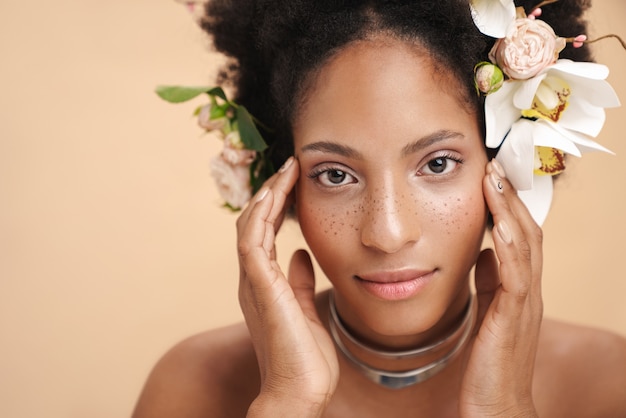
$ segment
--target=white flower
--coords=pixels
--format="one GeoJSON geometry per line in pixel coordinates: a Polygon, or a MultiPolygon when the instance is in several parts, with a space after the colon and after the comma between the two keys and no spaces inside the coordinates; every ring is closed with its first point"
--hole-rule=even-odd
{"type": "Polygon", "coordinates": [[[620,105],[617,95],[605,79],[608,75],[608,68],[600,64],[560,60],[555,64],[546,68],[538,75],[528,80],[509,80],[496,92],[487,96],[485,103],[486,145],[490,148],[497,148],[501,143],[515,122],[522,116],[531,117],[553,122],[550,126],[558,125],[576,143],[585,150],[603,148],[589,139],[583,140],[584,137],[596,137],[604,124],[605,118],[604,108],[616,107],[620,105]]]}
{"type": "Polygon", "coordinates": [[[250,171],[248,166],[230,164],[220,156],[211,160],[210,165],[211,173],[216,183],[220,196],[224,199],[226,203],[234,209],[240,209],[250,200],[252,193],[252,189],[250,183],[250,171]]]}
{"type": "Polygon", "coordinates": [[[509,24],[515,19],[516,15],[515,5],[513,0],[471,0],[470,4],[472,16],[475,24],[481,33],[496,38],[503,38],[506,34],[509,24]]]}
{"type": "Polygon", "coordinates": [[[566,45],[565,39],[557,36],[551,26],[540,20],[525,18],[518,18],[510,25],[504,38],[498,39],[489,54],[490,60],[498,65],[509,78],[523,80],[533,77],[550,65],[556,62],[559,53],[566,45]]]}
{"type": "Polygon", "coordinates": [[[535,174],[537,147],[553,148],[580,158],[582,152],[597,150],[611,152],[591,139],[598,135],[605,121],[605,108],[619,106],[619,101],[613,89],[605,80],[609,72],[605,66],[591,63],[577,63],[567,60],[560,60],[555,64],[547,68],[535,77],[525,81],[508,80],[499,91],[487,96],[485,104],[486,132],[486,145],[491,148],[501,147],[496,158],[504,168],[509,179],[529,208],[539,225],[546,216],[551,202],[552,182],[551,176],[535,174]]]}

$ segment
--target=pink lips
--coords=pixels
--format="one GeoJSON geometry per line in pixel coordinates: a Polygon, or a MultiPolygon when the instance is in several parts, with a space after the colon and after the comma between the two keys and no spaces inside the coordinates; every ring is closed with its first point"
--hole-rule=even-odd
{"type": "Polygon", "coordinates": [[[369,293],[381,299],[388,300],[399,300],[406,299],[415,295],[428,284],[435,271],[405,270],[401,271],[379,272],[365,275],[355,276],[359,284],[369,293]]]}

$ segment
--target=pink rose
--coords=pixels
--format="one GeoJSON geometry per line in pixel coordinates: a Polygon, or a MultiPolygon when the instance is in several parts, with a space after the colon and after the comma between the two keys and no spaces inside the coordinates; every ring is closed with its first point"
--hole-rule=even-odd
{"type": "Polygon", "coordinates": [[[559,52],[564,48],[566,43],[565,39],[558,37],[550,26],[541,20],[525,18],[518,18],[509,27],[505,38],[498,39],[489,54],[491,61],[495,63],[512,79],[523,80],[531,78],[540,73],[543,69],[556,62],[559,52]]]}
{"type": "Polygon", "coordinates": [[[256,156],[256,152],[252,150],[243,149],[243,142],[241,142],[240,136],[238,131],[234,131],[229,133],[224,140],[224,148],[222,152],[222,158],[231,165],[240,165],[249,166],[254,160],[256,156]]]}
{"type": "Polygon", "coordinates": [[[237,165],[231,165],[219,155],[210,161],[210,165],[211,173],[216,183],[220,195],[228,205],[235,209],[240,209],[250,200],[252,193],[252,189],[250,183],[250,175],[249,166],[237,165]]]}

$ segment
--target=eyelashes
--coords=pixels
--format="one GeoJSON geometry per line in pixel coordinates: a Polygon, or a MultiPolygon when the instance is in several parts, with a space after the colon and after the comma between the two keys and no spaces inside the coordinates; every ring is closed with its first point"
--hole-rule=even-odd
{"type": "Polygon", "coordinates": [[[424,165],[418,171],[419,175],[424,175],[423,171],[428,170],[429,172],[425,175],[435,175],[435,176],[447,174],[457,168],[457,164],[463,164],[464,160],[463,159],[452,154],[453,153],[446,152],[431,159],[424,165]]]}
{"type": "MultiPolygon", "coordinates": [[[[359,182],[357,175],[344,165],[335,163],[324,163],[313,168],[307,177],[316,181],[316,183],[322,187],[330,189],[343,187],[355,183],[359,182]]],[[[415,175],[421,177],[427,176],[437,180],[455,172],[464,161],[461,157],[454,153],[447,151],[442,151],[433,155],[423,164],[416,170],[415,175]]]]}
{"type": "Polygon", "coordinates": [[[357,182],[356,177],[349,173],[343,168],[336,166],[320,166],[322,167],[317,167],[307,176],[310,178],[315,180],[324,187],[338,187],[343,185],[357,182]]]}

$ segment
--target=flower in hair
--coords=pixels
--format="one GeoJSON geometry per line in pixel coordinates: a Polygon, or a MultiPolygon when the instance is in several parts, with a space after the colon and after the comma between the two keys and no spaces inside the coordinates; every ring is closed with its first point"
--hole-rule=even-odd
{"type": "Polygon", "coordinates": [[[516,16],[515,5],[513,0],[471,0],[470,5],[473,19],[476,26],[482,33],[495,38],[503,38],[506,34],[509,24],[516,16]]]}
{"type": "Polygon", "coordinates": [[[208,132],[215,133],[223,142],[224,146],[222,152],[210,161],[211,172],[221,196],[225,201],[225,205],[235,211],[241,209],[263,183],[273,172],[273,168],[265,152],[267,145],[263,139],[257,127],[263,125],[249,113],[246,108],[228,100],[222,88],[199,87],[160,86],[156,91],[161,98],[172,103],[178,103],[190,100],[204,93],[208,95],[210,102],[197,108],[194,114],[198,117],[198,125],[208,132]]]}
{"type": "MultiPolygon", "coordinates": [[[[542,224],[546,217],[552,200],[552,176],[561,173],[565,169],[564,156],[568,154],[580,157],[583,152],[596,150],[611,152],[593,140],[599,133],[605,121],[605,108],[619,106],[619,101],[614,91],[607,81],[608,68],[599,64],[557,59],[568,40],[578,47],[587,40],[583,34],[567,40],[556,35],[553,29],[546,23],[537,19],[541,14],[541,9],[536,9],[527,17],[522,8],[518,8],[516,17],[507,17],[507,28],[502,36],[498,36],[489,56],[492,64],[501,68],[507,78],[499,89],[486,91],[478,89],[486,95],[485,106],[486,146],[494,149],[499,148],[496,158],[502,165],[510,181],[528,207],[537,223],[542,224]]],[[[488,35],[482,28],[484,22],[473,8],[472,14],[479,30],[488,35]]],[[[499,0],[484,0],[494,7],[503,2],[499,0]]],[[[479,81],[476,73],[477,86],[479,81]]]]}
{"type": "Polygon", "coordinates": [[[493,93],[500,89],[504,82],[504,76],[502,71],[498,66],[488,62],[483,61],[476,65],[474,69],[475,77],[475,87],[479,93],[488,94],[493,93]]]}
{"type": "Polygon", "coordinates": [[[511,183],[518,191],[532,191],[546,196],[543,202],[538,198],[533,206],[538,220],[544,220],[551,202],[552,186],[551,176],[564,171],[563,153],[579,157],[586,151],[610,151],[593,140],[599,133],[605,121],[604,108],[619,106],[619,101],[614,91],[605,79],[608,74],[608,68],[599,64],[560,60],[529,80],[508,80],[498,92],[488,95],[485,101],[486,145],[491,148],[501,147],[496,158],[503,166],[511,183]]]}
{"type": "Polygon", "coordinates": [[[549,25],[539,19],[520,18],[515,20],[509,26],[505,37],[498,39],[489,54],[489,58],[493,63],[497,63],[505,74],[512,79],[525,80],[535,76],[548,66],[555,63],[561,50],[565,49],[566,43],[565,39],[557,36],[549,25]]]}

